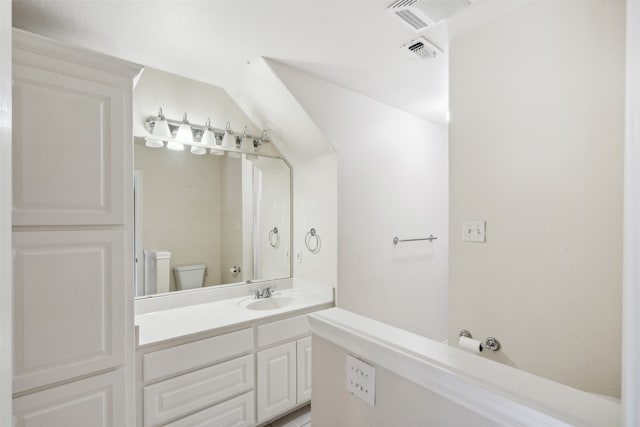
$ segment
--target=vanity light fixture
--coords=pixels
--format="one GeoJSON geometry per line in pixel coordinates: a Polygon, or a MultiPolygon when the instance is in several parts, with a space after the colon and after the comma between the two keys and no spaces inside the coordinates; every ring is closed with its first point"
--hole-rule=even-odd
{"type": "MultiPolygon", "coordinates": [[[[242,145],[243,140],[252,141],[254,152],[258,152],[262,145],[270,140],[265,129],[259,137],[249,134],[249,127],[245,126],[242,134],[233,131],[229,122],[226,123],[225,129],[214,128],[208,118],[204,126],[189,123],[186,112],[181,121],[166,118],[160,107],[158,114],[147,118],[144,123],[145,127],[149,134],[145,138],[145,145],[152,148],[161,148],[165,146],[169,149],[181,151],[185,149],[184,145],[189,145],[191,153],[198,155],[206,154],[208,148],[210,155],[223,155],[225,151],[231,152],[230,157],[240,157],[243,151],[242,145]]],[[[249,151],[250,143],[248,143],[244,151],[249,151]]]]}

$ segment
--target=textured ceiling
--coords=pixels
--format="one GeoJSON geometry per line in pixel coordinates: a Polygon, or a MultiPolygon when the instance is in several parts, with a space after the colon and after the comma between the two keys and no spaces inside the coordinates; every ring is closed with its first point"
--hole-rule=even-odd
{"type": "Polygon", "coordinates": [[[447,55],[442,55],[434,60],[421,60],[400,49],[401,45],[420,35],[425,35],[446,50],[449,40],[512,9],[518,1],[478,1],[448,21],[417,34],[386,10],[391,1],[377,0],[291,0],[285,1],[263,0],[195,0],[151,1],[127,0],[13,0],[13,23],[15,27],[218,86],[225,87],[225,82],[247,62],[261,56],[271,58],[421,117],[445,124],[448,100],[447,55]]]}

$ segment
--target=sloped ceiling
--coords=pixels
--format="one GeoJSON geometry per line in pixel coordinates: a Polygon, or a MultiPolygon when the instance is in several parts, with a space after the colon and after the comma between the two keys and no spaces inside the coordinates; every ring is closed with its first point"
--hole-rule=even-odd
{"type": "MultiPolygon", "coordinates": [[[[248,62],[262,56],[273,59],[424,118],[441,123],[445,122],[448,100],[447,55],[428,61],[421,60],[400,49],[401,45],[417,37],[416,33],[387,11],[390,0],[177,0],[155,1],[127,0],[13,0],[13,22],[16,27],[118,57],[222,87],[248,62]]],[[[450,19],[421,33],[445,49],[449,40],[504,13],[515,6],[520,1],[476,0],[470,7],[450,19]]]]}

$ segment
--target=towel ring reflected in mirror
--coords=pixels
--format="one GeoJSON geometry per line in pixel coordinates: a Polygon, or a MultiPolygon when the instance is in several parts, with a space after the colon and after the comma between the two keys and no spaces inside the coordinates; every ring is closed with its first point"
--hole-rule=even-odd
{"type": "Polygon", "coordinates": [[[271,247],[275,248],[279,247],[280,243],[280,239],[278,229],[279,228],[275,227],[273,229],[269,231],[269,242],[271,246],[271,247]]]}
{"type": "Polygon", "coordinates": [[[320,237],[315,229],[316,228],[312,228],[305,234],[305,246],[310,252],[315,254],[319,252],[321,248],[321,241],[320,237]]]}

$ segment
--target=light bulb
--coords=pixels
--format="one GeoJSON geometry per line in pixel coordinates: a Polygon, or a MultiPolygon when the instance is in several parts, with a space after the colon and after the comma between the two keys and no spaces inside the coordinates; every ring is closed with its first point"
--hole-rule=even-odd
{"type": "Polygon", "coordinates": [[[165,145],[164,144],[163,140],[147,137],[145,137],[145,144],[147,147],[154,148],[161,148],[165,145]]]}
{"type": "Polygon", "coordinates": [[[193,145],[192,144],[190,151],[192,154],[197,155],[201,155],[206,154],[206,148],[204,147],[193,145]]]}
{"type": "Polygon", "coordinates": [[[171,150],[178,151],[183,151],[184,149],[184,144],[181,143],[174,140],[169,140],[167,143],[167,148],[171,150]]]}

